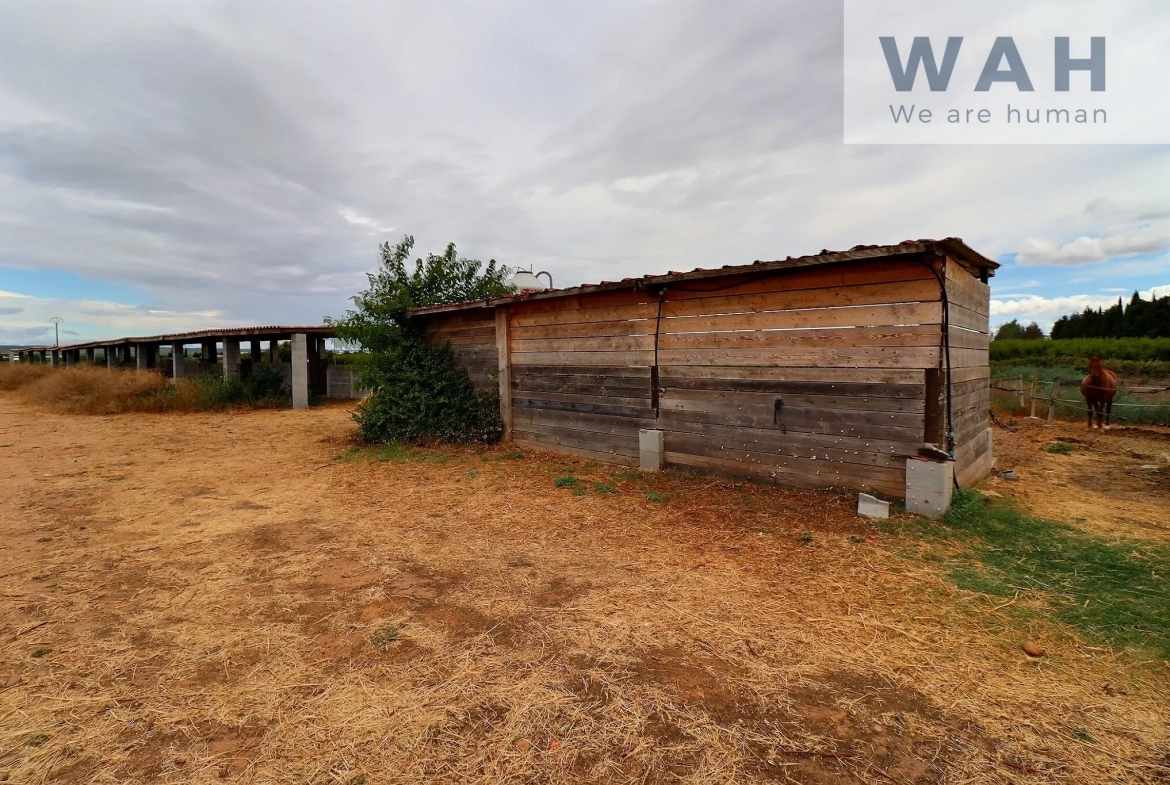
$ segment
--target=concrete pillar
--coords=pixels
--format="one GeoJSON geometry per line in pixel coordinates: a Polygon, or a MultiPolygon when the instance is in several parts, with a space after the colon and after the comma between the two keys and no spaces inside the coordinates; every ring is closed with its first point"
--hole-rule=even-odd
{"type": "Polygon", "coordinates": [[[203,363],[213,365],[217,362],[216,341],[203,340],[201,348],[201,358],[203,363]]]}
{"type": "Polygon", "coordinates": [[[279,362],[279,340],[274,339],[269,342],[269,359],[270,363],[275,364],[279,362]]]}
{"type": "Polygon", "coordinates": [[[262,360],[261,341],[254,339],[250,341],[250,358],[254,365],[259,364],[262,360]]]}
{"type": "Polygon", "coordinates": [[[300,333],[292,335],[292,371],[291,378],[293,409],[300,409],[307,408],[309,392],[308,383],[308,340],[306,334],[300,333]]]}
{"type": "Polygon", "coordinates": [[[121,363],[127,365],[131,363],[132,359],[131,348],[132,350],[131,344],[126,344],[121,347],[122,354],[121,363]]]}
{"type": "Polygon", "coordinates": [[[140,343],[135,344],[136,367],[138,371],[142,371],[147,370],[149,366],[147,345],[140,343]]]}
{"type": "Polygon", "coordinates": [[[225,336],[223,343],[223,361],[224,365],[223,375],[225,379],[239,377],[240,357],[240,339],[225,336]]]}
{"type": "Polygon", "coordinates": [[[51,364],[53,368],[59,367],[61,361],[60,356],[60,350],[54,348],[51,352],[51,364]]]}
{"type": "Polygon", "coordinates": [[[88,364],[93,365],[95,364],[95,358],[96,354],[95,347],[88,347],[86,350],[86,355],[88,364]]]}
{"type": "Polygon", "coordinates": [[[40,350],[40,363],[43,365],[48,363],[48,352],[45,350],[40,350]]]}
{"type": "Polygon", "coordinates": [[[950,461],[939,462],[909,457],[906,461],[906,512],[922,515],[933,518],[942,518],[950,506],[954,482],[954,463],[950,461]]]}
{"type": "Polygon", "coordinates": [[[116,347],[106,345],[103,349],[105,356],[107,368],[115,368],[117,364],[117,351],[116,347]]]}
{"type": "Polygon", "coordinates": [[[184,372],[184,361],[185,353],[183,344],[179,343],[172,343],[172,377],[176,380],[183,378],[184,372]]]}
{"type": "Polygon", "coordinates": [[[661,471],[664,460],[664,431],[655,429],[640,429],[639,434],[639,468],[644,471],[653,472],[661,471]]]}

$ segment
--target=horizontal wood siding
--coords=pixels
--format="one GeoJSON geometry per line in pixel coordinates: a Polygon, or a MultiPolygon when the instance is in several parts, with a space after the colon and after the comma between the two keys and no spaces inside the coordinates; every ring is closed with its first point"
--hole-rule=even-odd
{"type": "Polygon", "coordinates": [[[925,424],[925,373],[940,362],[942,310],[938,283],[929,269],[903,258],[796,271],[713,291],[669,292],[664,305],[659,345],[661,401],[658,424],[665,432],[666,459],[669,464],[766,479],[797,486],[834,486],[875,490],[897,497],[904,496],[905,458],[922,446],[925,424]]]}
{"type": "Polygon", "coordinates": [[[951,389],[956,448],[956,476],[961,486],[969,487],[978,483],[990,473],[992,456],[991,445],[988,437],[990,377],[988,355],[990,335],[989,324],[990,289],[952,258],[947,260],[946,281],[950,318],[949,340],[951,347],[951,389]]]}
{"type": "MultiPolygon", "coordinates": [[[[941,429],[943,307],[938,281],[932,270],[944,267],[937,256],[869,260],[665,286],[667,291],[613,291],[510,304],[502,327],[495,327],[491,316],[444,323],[438,335],[474,359],[490,350],[493,370],[504,362],[495,360],[494,335],[504,335],[511,434],[514,442],[617,463],[637,464],[639,429],[658,428],[664,431],[668,465],[767,479],[798,486],[840,486],[904,496],[905,462],[926,441],[938,441],[941,429]]],[[[981,470],[980,431],[986,429],[988,291],[965,271],[957,279],[953,262],[945,264],[953,322],[950,331],[956,425],[960,435],[961,476],[968,479],[981,470]]]]}
{"type": "Polygon", "coordinates": [[[498,392],[499,360],[497,350],[495,317],[492,309],[475,309],[466,311],[445,312],[423,317],[426,321],[427,331],[430,340],[437,345],[450,344],[459,365],[467,371],[475,388],[485,392],[498,392]]]}
{"type": "Polygon", "coordinates": [[[511,305],[508,325],[511,373],[512,437],[514,441],[615,463],[636,464],[638,460],[638,430],[655,427],[651,396],[651,369],[654,358],[654,330],[658,306],[657,299],[643,292],[615,292],[511,305]]]}

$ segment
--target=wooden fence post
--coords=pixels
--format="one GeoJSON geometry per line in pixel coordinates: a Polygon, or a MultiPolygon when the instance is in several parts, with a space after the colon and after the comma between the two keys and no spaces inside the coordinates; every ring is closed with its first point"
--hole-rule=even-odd
{"type": "Polygon", "coordinates": [[[1038,382],[1038,378],[1035,374],[1031,383],[1030,396],[1031,399],[1030,404],[1030,418],[1036,418],[1036,401],[1038,382]]]}
{"type": "Polygon", "coordinates": [[[510,358],[509,325],[509,308],[505,305],[495,307],[495,326],[498,357],[500,406],[501,418],[503,422],[503,441],[511,441],[512,435],[512,420],[510,358]]]}
{"type": "Polygon", "coordinates": [[[1055,377],[1051,383],[1050,396],[1048,406],[1047,424],[1051,426],[1054,422],[1054,415],[1057,398],[1057,393],[1059,382],[1059,377],[1055,377]]]}
{"type": "Polygon", "coordinates": [[[1021,375],[1019,378],[1019,406],[1022,410],[1025,404],[1025,394],[1024,377],[1021,375]]]}

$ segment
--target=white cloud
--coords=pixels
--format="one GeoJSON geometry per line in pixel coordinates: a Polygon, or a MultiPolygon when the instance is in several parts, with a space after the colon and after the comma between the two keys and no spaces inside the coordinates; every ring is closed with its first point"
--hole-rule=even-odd
{"type": "Polygon", "coordinates": [[[1132,232],[1102,237],[1091,237],[1083,236],[1063,244],[1036,238],[1029,238],[1021,242],[1017,261],[1022,266],[1048,265],[1065,266],[1077,266],[1107,261],[1111,259],[1147,254],[1159,253],[1170,250],[1170,232],[1148,229],[1137,229],[1132,232]]]}
{"type": "Polygon", "coordinates": [[[64,300],[41,298],[0,291],[0,338],[2,344],[36,344],[53,341],[54,330],[48,319],[53,316],[64,316],[61,336],[76,336],[79,341],[183,331],[232,324],[219,311],[174,311],[95,300],[64,300]]]}
{"type": "Polygon", "coordinates": [[[382,226],[377,221],[350,208],[346,207],[339,210],[338,214],[350,224],[366,227],[370,229],[372,234],[387,233],[393,231],[395,227],[389,226],[382,226]]]}
{"type": "MultiPolygon", "coordinates": [[[[1015,318],[1022,323],[1036,321],[1047,333],[1058,318],[1062,316],[1081,312],[1087,308],[1107,308],[1117,303],[1119,296],[1113,295],[1079,294],[1047,298],[1037,295],[1020,295],[1010,299],[1002,299],[1004,295],[998,295],[990,301],[991,322],[993,327],[1015,318]]],[[[1170,293],[1170,283],[1162,286],[1157,286],[1138,293],[1142,299],[1151,300],[1154,295],[1165,296],[1170,293]]]]}

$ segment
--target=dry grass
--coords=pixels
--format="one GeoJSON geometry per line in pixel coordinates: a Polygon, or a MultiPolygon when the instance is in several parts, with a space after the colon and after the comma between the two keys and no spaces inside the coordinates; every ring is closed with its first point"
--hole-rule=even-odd
{"type": "Polygon", "coordinates": [[[11,392],[30,384],[50,373],[53,369],[47,365],[0,363],[0,391],[11,392]]]}
{"type": "Polygon", "coordinates": [[[20,400],[58,412],[76,414],[111,414],[131,410],[140,402],[165,390],[169,380],[157,372],[111,369],[87,366],[77,366],[52,370],[48,373],[40,372],[40,366],[24,366],[30,378],[16,388],[16,394],[20,400]]]}
{"type": "MultiPolygon", "coordinates": [[[[0,367],[0,391],[12,392],[17,400],[48,410],[65,414],[103,415],[130,412],[176,412],[217,411],[233,406],[248,405],[242,397],[244,391],[240,385],[232,386],[212,378],[180,379],[176,384],[159,372],[84,365],[55,369],[44,365],[18,364],[0,367]]],[[[279,401],[267,400],[258,403],[263,406],[279,406],[279,401]]]]}
{"type": "Polygon", "coordinates": [[[665,782],[1164,782],[1168,774],[1165,666],[1087,644],[1040,613],[1018,614],[1021,603],[959,590],[917,557],[917,542],[857,519],[850,496],[776,489],[676,474],[650,477],[551,455],[506,459],[504,449],[347,452],[352,425],[342,407],[220,415],[29,418],[22,408],[0,400],[0,472],[10,477],[0,527],[0,771],[18,782],[665,782]],[[1030,661],[1019,650],[1025,637],[1044,643],[1049,656],[1030,661]],[[555,487],[555,478],[572,475],[587,492],[555,487]]]}

